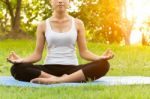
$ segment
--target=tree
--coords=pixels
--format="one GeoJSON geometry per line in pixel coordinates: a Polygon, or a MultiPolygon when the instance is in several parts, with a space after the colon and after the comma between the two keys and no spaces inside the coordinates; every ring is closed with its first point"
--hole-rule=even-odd
{"type": "Polygon", "coordinates": [[[8,21],[7,16],[8,16],[8,12],[7,14],[5,8],[4,10],[5,6],[3,3],[1,5],[0,3],[0,35],[5,35],[4,34],[5,33],[8,31],[6,31],[8,27],[6,27],[6,25],[8,21]],[[1,33],[3,33],[3,34],[2,34],[1,33]]]}
{"type": "Polygon", "coordinates": [[[22,0],[16,0],[18,1],[14,0],[9,1],[11,0],[0,0],[2,2],[6,5],[6,8],[11,18],[11,31],[9,32],[13,33],[17,33],[21,31],[20,26],[20,18],[21,6],[22,0]]]}
{"type": "Polygon", "coordinates": [[[99,41],[105,41],[105,43],[112,43],[116,42],[119,43],[122,39],[122,35],[120,25],[121,18],[121,14],[122,0],[98,0],[94,2],[92,1],[94,0],[83,0],[83,2],[78,13],[75,14],[75,16],[76,16],[84,21],[84,22],[90,38],[89,40],[98,42],[99,41]],[[91,36],[93,37],[90,37],[91,36]]]}
{"type": "Polygon", "coordinates": [[[121,1],[123,2],[122,5],[122,14],[123,12],[124,16],[123,15],[121,21],[120,26],[122,33],[123,38],[125,42],[125,45],[130,45],[130,36],[134,23],[135,20],[133,19],[135,19],[133,15],[131,20],[130,21],[127,17],[127,11],[126,4],[126,0],[121,1]]]}
{"type": "Polygon", "coordinates": [[[35,33],[38,22],[42,21],[46,19],[51,16],[52,12],[51,6],[49,2],[49,0],[42,0],[38,1],[36,0],[32,0],[32,2],[27,2],[22,5],[24,5],[22,9],[22,14],[21,16],[23,20],[27,20],[26,21],[22,21],[21,24],[22,29],[28,33],[32,35],[34,35],[34,33],[35,33]],[[35,22],[37,23],[32,23],[35,22]]]}
{"type": "Polygon", "coordinates": [[[125,45],[130,45],[130,35],[134,24],[134,20],[131,21],[127,19],[123,19],[121,22],[121,29],[122,33],[125,43],[125,45]]]}
{"type": "MultiPolygon", "coordinates": [[[[18,36],[17,38],[21,36],[27,36],[27,33],[34,34],[36,29],[37,24],[36,22],[36,26],[34,23],[33,25],[33,21],[40,21],[45,19],[50,16],[52,12],[50,7],[49,0],[41,0],[39,1],[35,0],[31,0],[30,2],[26,0],[0,0],[0,2],[3,6],[3,9],[1,12],[0,10],[1,14],[3,10],[5,10],[7,15],[10,15],[6,17],[5,18],[11,23],[10,25],[11,27],[7,36],[9,37],[16,38],[16,36],[18,36]],[[9,16],[11,17],[9,19],[9,16]]],[[[9,24],[5,24],[5,28],[7,26],[9,26],[9,24]]],[[[4,14],[3,16],[2,14],[2,18],[4,18],[4,14]]]]}

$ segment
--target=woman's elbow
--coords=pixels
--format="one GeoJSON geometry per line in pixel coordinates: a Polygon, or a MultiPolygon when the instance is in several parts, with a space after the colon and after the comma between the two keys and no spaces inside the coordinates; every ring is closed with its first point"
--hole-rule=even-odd
{"type": "Polygon", "coordinates": [[[86,57],[86,52],[80,52],[80,54],[81,58],[85,59],[86,57]]]}
{"type": "Polygon", "coordinates": [[[37,61],[39,61],[43,58],[41,57],[39,57],[38,56],[37,61]]]}
{"type": "Polygon", "coordinates": [[[35,53],[34,56],[36,62],[41,60],[42,59],[42,55],[37,53],[35,53]]]}
{"type": "Polygon", "coordinates": [[[40,61],[42,59],[42,55],[38,55],[37,57],[37,61],[40,61]]]}

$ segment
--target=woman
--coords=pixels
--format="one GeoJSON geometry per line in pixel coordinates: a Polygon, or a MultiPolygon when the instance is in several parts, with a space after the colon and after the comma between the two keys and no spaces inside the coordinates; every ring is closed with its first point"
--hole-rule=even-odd
{"type": "Polygon", "coordinates": [[[52,84],[50,83],[72,82],[84,82],[94,80],[99,78],[103,76],[108,72],[109,68],[109,64],[107,60],[113,58],[113,54],[111,50],[107,50],[103,55],[99,56],[94,54],[87,49],[85,37],[85,30],[84,25],[82,21],[74,18],[67,13],[67,9],[69,6],[69,0],[51,0],[50,2],[52,6],[53,10],[53,12],[52,16],[45,21],[40,23],[37,28],[36,35],[37,38],[36,43],[36,47],[34,53],[30,56],[26,58],[22,58],[13,52],[8,56],[7,60],[14,64],[11,68],[11,73],[14,78],[18,80],[31,82],[35,83],[52,84]],[[45,61],[44,65],[34,65],[31,63],[35,63],[41,59],[45,41],[47,42],[47,46],[48,52],[45,61]],[[75,50],[75,46],[76,40],[79,50],[80,56],[83,58],[92,62],[86,64],[78,65],[77,56],[76,58],[75,50]]]}

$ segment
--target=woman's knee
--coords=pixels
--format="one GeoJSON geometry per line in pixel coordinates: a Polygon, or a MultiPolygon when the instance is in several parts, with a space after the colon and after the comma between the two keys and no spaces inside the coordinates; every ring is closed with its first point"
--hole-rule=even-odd
{"type": "Polygon", "coordinates": [[[95,65],[95,70],[98,71],[100,71],[104,73],[104,74],[109,71],[110,65],[108,61],[103,59],[99,60],[95,62],[93,68],[95,65]]]}
{"type": "Polygon", "coordinates": [[[99,65],[98,64],[97,69],[100,74],[100,76],[102,76],[106,75],[106,74],[109,70],[110,69],[110,65],[108,61],[106,60],[102,60],[104,59],[100,60],[99,65]]]}
{"type": "Polygon", "coordinates": [[[31,65],[32,64],[22,63],[15,63],[17,64],[13,64],[10,70],[11,74],[15,79],[19,80],[19,79],[23,72],[27,67],[31,65]]]}
{"type": "Polygon", "coordinates": [[[110,65],[108,61],[106,60],[102,60],[102,63],[103,69],[105,72],[104,76],[109,70],[110,68],[110,65]]]}
{"type": "Polygon", "coordinates": [[[84,75],[85,73],[86,78],[90,78],[90,80],[95,80],[105,75],[106,75],[106,74],[109,70],[110,66],[109,62],[106,60],[99,60],[97,61],[92,64],[91,64],[88,66],[84,68],[83,69],[84,75]]]}

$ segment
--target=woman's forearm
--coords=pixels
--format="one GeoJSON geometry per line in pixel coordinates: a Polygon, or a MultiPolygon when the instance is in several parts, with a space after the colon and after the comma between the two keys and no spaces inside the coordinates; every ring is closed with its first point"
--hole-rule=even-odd
{"type": "Polygon", "coordinates": [[[86,60],[91,61],[95,61],[101,58],[101,56],[99,56],[93,53],[88,50],[87,50],[83,52],[79,55],[86,60]]]}
{"type": "Polygon", "coordinates": [[[31,54],[31,55],[27,57],[22,59],[22,63],[34,63],[39,61],[42,57],[42,56],[35,53],[31,54]]]}

